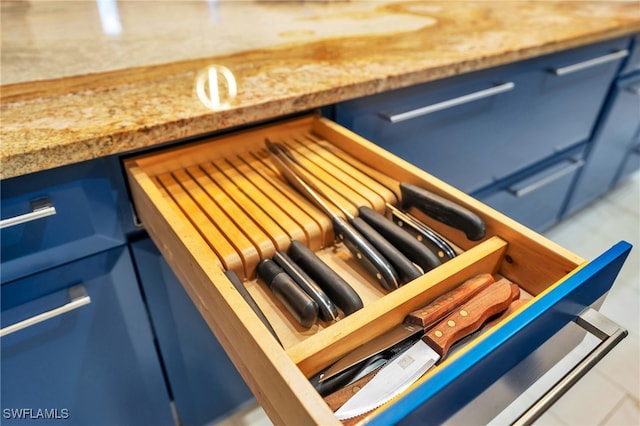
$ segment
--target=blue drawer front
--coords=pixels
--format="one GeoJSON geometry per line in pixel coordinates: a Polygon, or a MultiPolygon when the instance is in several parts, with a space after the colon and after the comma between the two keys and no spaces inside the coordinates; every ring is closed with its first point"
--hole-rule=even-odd
{"type": "Polygon", "coordinates": [[[622,181],[629,177],[633,173],[640,170],[640,134],[636,142],[629,151],[621,169],[618,177],[616,182],[622,181]]]}
{"type": "Polygon", "coordinates": [[[552,71],[628,48],[629,38],[624,38],[530,60],[517,64],[448,79],[338,104],[336,111],[336,121],[393,153],[466,192],[471,192],[534,164],[562,150],[588,139],[609,87],[623,59],[619,58],[564,75],[555,75],[552,71]],[[408,120],[392,123],[384,117],[439,103],[495,87],[507,83],[514,83],[513,89],[457,105],[408,120]]]}
{"type": "Polygon", "coordinates": [[[392,406],[373,419],[370,424],[382,425],[395,424],[444,424],[458,409],[471,401],[572,320],[586,307],[591,305],[609,290],[631,249],[631,245],[626,242],[620,242],[578,271],[561,284],[537,299],[515,318],[486,336],[471,348],[450,362],[442,365],[439,371],[428,380],[415,388],[392,406]]]}
{"type": "Polygon", "coordinates": [[[128,251],[120,247],[88,258],[2,285],[2,328],[68,303],[67,288],[82,284],[91,299],[90,303],[45,321],[1,337],[1,403],[3,424],[50,424],[53,420],[38,418],[38,410],[49,410],[49,415],[41,411],[41,415],[62,417],[65,424],[76,425],[137,425],[141,424],[170,425],[173,421],[168,395],[154,346],[151,330],[137,285],[128,251]]]}
{"type": "Polygon", "coordinates": [[[25,223],[4,228],[0,231],[1,239],[2,282],[7,282],[11,280],[123,244],[125,240],[120,224],[116,204],[118,195],[114,193],[104,162],[99,161],[92,162],[2,181],[2,219],[23,215],[31,210],[31,200],[48,197],[55,208],[56,214],[25,223]]]}
{"type": "Polygon", "coordinates": [[[569,214],[576,211],[605,193],[615,184],[616,178],[622,165],[629,154],[640,129],[640,75],[634,75],[622,80],[617,83],[608,103],[604,114],[594,135],[587,157],[587,161],[580,175],[571,197],[566,213],[569,214]]]}
{"type": "Polygon", "coordinates": [[[528,227],[539,232],[547,229],[558,221],[568,195],[570,186],[583,164],[582,155],[583,148],[578,153],[571,156],[561,156],[542,168],[538,168],[513,182],[508,181],[504,184],[498,185],[475,196],[481,201],[528,227]]]}
{"type": "Polygon", "coordinates": [[[252,399],[253,395],[170,268],[150,239],[145,239],[132,243],[132,250],[144,291],[176,407],[181,424],[187,426],[196,426],[212,423],[252,399]]]}

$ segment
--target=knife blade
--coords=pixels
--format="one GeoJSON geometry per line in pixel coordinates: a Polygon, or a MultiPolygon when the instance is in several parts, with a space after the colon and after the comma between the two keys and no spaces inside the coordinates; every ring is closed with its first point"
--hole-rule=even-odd
{"type": "Polygon", "coordinates": [[[400,195],[397,194],[398,181],[388,176],[383,172],[373,167],[368,165],[332,144],[317,138],[311,138],[317,145],[337,158],[339,163],[343,162],[393,192],[400,200],[400,204],[405,211],[411,207],[415,207],[425,214],[447,225],[463,231],[471,241],[480,240],[485,235],[486,227],[481,218],[466,208],[452,201],[407,182],[400,182],[400,195]]]}
{"type": "Polygon", "coordinates": [[[427,305],[407,315],[403,323],[399,324],[388,331],[355,349],[337,361],[324,372],[319,382],[322,382],[355,366],[373,356],[411,337],[419,337],[419,333],[424,333],[425,329],[439,321],[446,315],[492,284],[495,280],[491,274],[479,274],[467,280],[452,290],[442,295],[427,305]]]}
{"type": "Polygon", "coordinates": [[[452,344],[479,329],[487,319],[507,309],[511,302],[512,294],[510,283],[502,280],[486,288],[448,316],[431,329],[419,340],[413,345],[384,366],[374,377],[341,407],[334,413],[340,421],[359,416],[376,408],[391,400],[408,388],[439,361],[445,357],[452,344]]]}
{"type": "Polygon", "coordinates": [[[351,251],[355,258],[377,281],[382,288],[390,291],[399,287],[399,280],[398,275],[394,268],[370,242],[361,235],[348,221],[334,213],[330,207],[323,201],[315,190],[292,168],[295,167],[278,145],[266,139],[266,144],[274,164],[286,180],[300,192],[321,209],[331,218],[335,235],[351,251]]]}

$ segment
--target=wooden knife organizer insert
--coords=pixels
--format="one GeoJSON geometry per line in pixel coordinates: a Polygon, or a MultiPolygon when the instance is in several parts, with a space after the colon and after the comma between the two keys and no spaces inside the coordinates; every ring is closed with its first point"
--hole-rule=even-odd
{"type": "Polygon", "coordinates": [[[301,401],[299,417],[293,412],[286,415],[307,420],[311,405],[324,403],[302,375],[310,377],[349,351],[401,322],[407,313],[424,305],[473,275],[481,273],[499,274],[517,283],[529,294],[536,295],[563,277],[581,263],[580,259],[558,247],[539,241],[541,237],[453,188],[326,119],[311,116],[256,128],[130,159],[125,163],[137,212],[149,233],[260,402],[272,416],[278,405],[270,394],[280,389],[283,404],[288,396],[301,401]],[[357,216],[357,206],[366,205],[381,213],[385,213],[385,202],[398,206],[400,181],[406,181],[448,198],[474,211],[487,223],[487,236],[480,242],[469,242],[463,233],[412,211],[418,217],[462,250],[461,254],[391,293],[382,290],[355,262],[346,248],[335,244],[330,218],[287,183],[274,166],[265,148],[265,138],[284,144],[317,175],[322,177],[324,187],[337,202],[357,216]],[[302,329],[281,304],[255,276],[256,265],[261,258],[271,258],[276,250],[287,250],[292,239],[304,242],[351,285],[363,300],[364,308],[331,324],[321,322],[309,329],[302,329]],[[270,322],[282,343],[281,348],[224,275],[223,270],[233,270],[239,276],[270,322]]]}

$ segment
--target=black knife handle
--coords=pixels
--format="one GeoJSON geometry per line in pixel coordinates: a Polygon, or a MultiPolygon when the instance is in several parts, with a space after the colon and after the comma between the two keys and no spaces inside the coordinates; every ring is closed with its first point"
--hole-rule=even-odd
{"type": "Polygon", "coordinates": [[[318,304],[310,298],[275,262],[269,259],[262,259],[257,266],[257,271],[258,277],[266,283],[274,294],[285,306],[298,322],[305,328],[309,328],[317,321],[318,313],[318,304]]]}
{"type": "Polygon", "coordinates": [[[336,305],[342,310],[346,316],[362,308],[363,303],[360,297],[350,285],[328,266],[311,250],[302,243],[294,240],[291,244],[289,251],[290,258],[304,270],[327,294],[336,305]]]}
{"type": "Polygon", "coordinates": [[[279,339],[275,331],[264,314],[250,294],[245,287],[240,279],[235,272],[231,270],[228,270],[224,272],[226,276],[236,289],[242,296],[247,303],[253,310],[258,317],[263,323],[278,342],[282,347],[282,343],[279,339]]]}
{"type": "Polygon", "coordinates": [[[411,207],[415,207],[427,215],[445,224],[460,230],[464,232],[467,238],[472,241],[476,241],[481,239],[485,236],[486,228],[484,221],[474,213],[463,207],[449,200],[410,183],[402,182],[400,186],[403,208],[408,209],[411,207]]]}
{"type": "Polygon", "coordinates": [[[337,239],[341,242],[350,250],[357,262],[361,264],[383,289],[390,291],[398,288],[400,284],[397,273],[393,267],[380,253],[375,247],[348,223],[345,219],[336,216],[332,221],[334,233],[337,239]]]}
{"type": "Polygon", "coordinates": [[[359,216],[388,241],[400,250],[403,254],[420,267],[426,272],[440,265],[441,262],[437,255],[416,239],[411,234],[376,211],[366,206],[359,207],[359,216]]]}
{"type": "Polygon", "coordinates": [[[399,284],[404,284],[422,275],[422,272],[414,265],[410,259],[406,256],[389,240],[382,235],[367,222],[360,217],[356,217],[350,221],[351,225],[377,249],[380,253],[389,263],[398,274],[399,284]]]}
{"type": "Polygon", "coordinates": [[[273,259],[318,305],[320,318],[324,321],[331,322],[337,320],[339,316],[338,308],[318,285],[284,252],[279,251],[274,254],[273,259]]]}

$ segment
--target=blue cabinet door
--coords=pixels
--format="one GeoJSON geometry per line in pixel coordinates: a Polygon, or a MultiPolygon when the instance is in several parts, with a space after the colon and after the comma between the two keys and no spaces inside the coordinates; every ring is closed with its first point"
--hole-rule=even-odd
{"type": "Polygon", "coordinates": [[[605,193],[615,184],[617,175],[628,156],[633,157],[633,150],[636,138],[640,129],[640,75],[637,74],[618,81],[606,107],[590,146],[585,166],[579,175],[566,210],[565,215],[576,211],[605,193]]]}
{"type": "Polygon", "coordinates": [[[1,248],[1,278],[3,283],[105,250],[125,244],[121,220],[129,206],[121,177],[117,176],[117,170],[112,159],[99,159],[1,181],[1,213],[4,226],[0,232],[1,248]],[[50,203],[49,215],[21,223],[7,224],[5,220],[15,220],[42,206],[43,199],[50,203]]]}
{"type": "Polygon", "coordinates": [[[252,399],[253,395],[174,274],[151,240],[147,238],[130,244],[142,284],[176,407],[181,424],[186,426],[207,424],[227,414],[252,399]]]}
{"type": "Polygon", "coordinates": [[[2,316],[1,359],[2,425],[51,424],[54,419],[64,419],[64,425],[174,425],[168,394],[155,348],[151,329],[138,287],[128,250],[120,247],[2,285],[2,316]],[[51,318],[7,334],[8,327],[61,307],[70,309],[51,318]]]}

